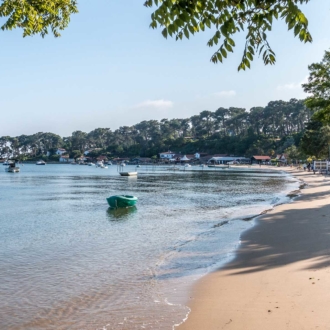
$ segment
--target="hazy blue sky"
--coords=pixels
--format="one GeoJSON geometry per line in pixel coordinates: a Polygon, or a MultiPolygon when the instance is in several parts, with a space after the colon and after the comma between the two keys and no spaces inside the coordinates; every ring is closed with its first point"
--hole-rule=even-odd
{"type": "Polygon", "coordinates": [[[305,97],[300,85],[308,74],[307,64],[321,60],[325,49],[330,49],[330,0],[313,0],[305,8],[314,40],[313,44],[303,44],[288,31],[282,21],[276,22],[269,39],[277,55],[277,65],[264,67],[261,59],[255,59],[251,70],[237,73],[237,69],[242,53],[244,36],[235,39],[237,46],[234,53],[222,64],[215,65],[209,61],[214,50],[205,45],[212,32],[202,33],[192,39],[178,42],[173,39],[164,40],[159,30],[149,29],[151,11],[143,7],[144,0],[79,0],[80,13],[74,16],[68,29],[57,40],[50,36],[43,39],[37,36],[23,39],[20,31],[0,32],[1,40],[0,64],[1,68],[1,95],[0,100],[1,118],[0,135],[11,135],[30,134],[41,131],[57,133],[65,137],[75,130],[89,131],[98,127],[108,127],[115,129],[123,125],[132,125],[143,120],[188,117],[205,110],[215,110],[220,107],[236,106],[241,107],[264,106],[271,100],[305,97]]]}

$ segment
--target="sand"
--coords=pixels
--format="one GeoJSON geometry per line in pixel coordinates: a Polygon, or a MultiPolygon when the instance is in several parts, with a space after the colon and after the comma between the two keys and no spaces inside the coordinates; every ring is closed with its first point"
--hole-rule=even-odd
{"type": "Polygon", "coordinates": [[[330,329],[330,204],[330,178],[308,172],[288,169],[294,176],[306,182],[307,186],[301,191],[301,195],[291,203],[278,206],[273,210],[257,219],[257,225],[244,233],[241,238],[242,242],[234,260],[222,268],[202,278],[192,290],[188,304],[191,310],[188,320],[176,329],[183,330],[204,330],[223,329],[230,330],[237,329],[252,330],[265,329],[270,330],[295,329],[299,330],[308,329],[330,329]]]}

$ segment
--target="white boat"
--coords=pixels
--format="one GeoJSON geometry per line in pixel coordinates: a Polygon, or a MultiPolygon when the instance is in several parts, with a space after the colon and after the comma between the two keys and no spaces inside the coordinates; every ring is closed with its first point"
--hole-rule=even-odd
{"type": "Polygon", "coordinates": [[[123,166],[126,166],[126,164],[124,162],[119,165],[123,166]]]}
{"type": "Polygon", "coordinates": [[[5,171],[8,172],[15,173],[20,172],[20,169],[17,165],[16,167],[16,162],[13,162],[9,163],[8,167],[5,168],[5,171]]]}
{"type": "Polygon", "coordinates": [[[192,166],[189,164],[185,164],[184,167],[187,167],[185,168],[190,167],[192,166]]]}
{"type": "Polygon", "coordinates": [[[88,163],[88,166],[95,166],[95,164],[93,163],[88,163]]]}
{"type": "Polygon", "coordinates": [[[106,164],[108,165],[112,165],[112,162],[110,161],[106,164]]]}
{"type": "Polygon", "coordinates": [[[95,163],[96,167],[100,167],[104,166],[104,165],[103,161],[97,161],[96,165],[95,163]]]}
{"type": "Polygon", "coordinates": [[[46,165],[46,162],[42,161],[44,160],[40,160],[36,162],[36,165],[46,165]]]}
{"type": "Polygon", "coordinates": [[[8,166],[8,165],[12,164],[12,161],[8,161],[8,160],[3,163],[4,166],[8,166]]]}

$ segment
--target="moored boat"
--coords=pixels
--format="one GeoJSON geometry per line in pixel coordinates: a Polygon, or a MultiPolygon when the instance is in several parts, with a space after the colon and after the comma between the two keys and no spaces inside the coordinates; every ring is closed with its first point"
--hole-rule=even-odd
{"type": "Polygon", "coordinates": [[[138,199],[137,197],[128,195],[115,195],[106,199],[111,209],[112,208],[124,208],[136,206],[135,205],[138,199]]]}
{"type": "Polygon", "coordinates": [[[16,166],[16,161],[12,161],[14,162],[9,163],[8,167],[5,168],[5,171],[8,172],[15,173],[20,172],[20,167],[16,166]]]}
{"type": "Polygon", "coordinates": [[[138,172],[119,172],[121,176],[137,176],[138,174],[138,172]]]}
{"type": "Polygon", "coordinates": [[[36,165],[46,165],[46,162],[42,160],[40,160],[36,162],[36,165]]]}

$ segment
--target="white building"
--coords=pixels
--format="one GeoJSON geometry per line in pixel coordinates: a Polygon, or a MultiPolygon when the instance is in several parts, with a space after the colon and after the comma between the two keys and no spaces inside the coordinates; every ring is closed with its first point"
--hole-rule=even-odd
{"type": "Polygon", "coordinates": [[[59,162],[66,163],[74,162],[74,159],[73,158],[69,158],[69,155],[61,155],[59,159],[59,162]]]}
{"type": "Polygon", "coordinates": [[[175,157],[175,153],[170,151],[166,152],[163,152],[159,154],[161,159],[165,159],[169,160],[174,158],[175,157]]]}
{"type": "Polygon", "coordinates": [[[66,149],[60,148],[58,148],[56,152],[57,155],[62,155],[66,153],[67,152],[66,149]]]}
{"type": "Polygon", "coordinates": [[[213,158],[209,159],[207,163],[212,164],[218,165],[230,163],[228,162],[237,162],[250,160],[244,157],[211,157],[213,158]]]}

